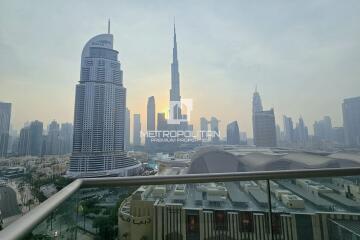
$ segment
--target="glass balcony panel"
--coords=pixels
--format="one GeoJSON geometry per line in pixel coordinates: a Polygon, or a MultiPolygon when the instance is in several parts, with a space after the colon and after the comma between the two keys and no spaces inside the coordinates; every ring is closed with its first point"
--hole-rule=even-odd
{"type": "Polygon", "coordinates": [[[328,239],[332,240],[339,239],[360,239],[360,176],[350,176],[345,177],[308,178],[298,179],[292,179],[270,180],[270,190],[272,197],[272,220],[274,239],[276,239],[278,233],[287,234],[292,237],[290,238],[311,240],[322,239],[328,239]],[[288,223],[291,225],[291,231],[286,232],[288,223]],[[286,220],[282,217],[278,216],[287,216],[286,220]]]}
{"type": "Polygon", "coordinates": [[[170,181],[157,178],[149,177],[145,181],[140,179],[142,185],[117,187],[116,179],[112,182],[101,183],[102,187],[98,187],[100,179],[86,183],[53,211],[27,235],[25,239],[152,239],[188,239],[192,240],[201,239],[207,240],[214,239],[248,240],[249,239],[282,240],[353,239],[358,240],[360,236],[360,176],[351,176],[317,177],[304,178],[259,180],[255,177],[245,181],[203,182],[208,176],[199,179],[202,183],[190,183],[183,178],[175,184],[156,184],[170,181]],[[149,185],[152,181],[157,185],[149,185]]]}

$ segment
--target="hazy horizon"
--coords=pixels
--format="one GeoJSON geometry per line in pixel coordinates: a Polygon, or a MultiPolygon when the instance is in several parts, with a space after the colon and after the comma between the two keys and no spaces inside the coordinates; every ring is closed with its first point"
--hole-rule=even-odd
{"type": "Polygon", "coordinates": [[[349,1],[345,4],[335,1],[284,1],[260,2],[230,1],[223,5],[216,1],[183,1],[140,1],[136,2],[110,1],[106,4],[95,2],[90,4],[84,1],[49,2],[44,1],[30,2],[25,1],[3,2],[0,11],[0,66],[1,76],[0,101],[12,103],[11,124],[19,130],[26,121],[38,120],[43,121],[45,126],[54,119],[60,122],[73,122],[75,86],[79,80],[81,51],[87,41],[94,36],[107,31],[107,20],[111,18],[111,32],[114,36],[114,49],[119,51],[119,57],[124,75],[124,85],[127,89],[127,106],[132,114],[140,112],[143,130],[146,125],[146,105],[148,96],[155,96],[156,112],[163,112],[168,107],[170,83],[170,65],[172,57],[173,18],[176,17],[181,97],[194,99],[191,121],[197,129],[200,117],[216,116],[220,120],[221,132],[225,135],[226,124],[237,119],[241,130],[252,136],[251,109],[252,95],[257,84],[265,110],[274,107],[277,124],[282,125],[282,115],[291,116],[295,123],[301,114],[311,133],[313,123],[326,115],[330,116],[334,126],[342,126],[341,104],[344,98],[359,96],[360,56],[360,1],[349,1]]]}

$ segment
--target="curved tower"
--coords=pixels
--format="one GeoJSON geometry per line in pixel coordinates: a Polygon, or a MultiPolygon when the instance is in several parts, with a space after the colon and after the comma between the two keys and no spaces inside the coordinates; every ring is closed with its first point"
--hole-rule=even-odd
{"type": "Polygon", "coordinates": [[[113,35],[109,33],[95,36],[87,42],[82,51],[80,80],[76,87],[76,92],[74,118],[73,150],[70,160],[70,167],[68,173],[69,177],[127,176],[136,174],[140,168],[140,163],[125,156],[124,149],[125,115],[126,107],[126,89],[123,85],[123,74],[118,57],[118,51],[113,49],[113,35]]]}

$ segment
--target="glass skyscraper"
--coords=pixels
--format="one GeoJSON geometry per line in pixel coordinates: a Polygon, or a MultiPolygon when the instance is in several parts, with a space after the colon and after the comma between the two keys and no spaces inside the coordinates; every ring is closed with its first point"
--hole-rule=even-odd
{"type": "Polygon", "coordinates": [[[74,119],[73,150],[70,163],[70,168],[68,172],[69,177],[123,176],[132,175],[136,174],[141,164],[127,157],[124,151],[125,117],[126,105],[126,89],[123,85],[123,75],[118,58],[118,51],[113,49],[113,35],[109,32],[106,34],[101,34],[94,37],[87,42],[82,52],[80,81],[76,86],[76,93],[74,119]]]}

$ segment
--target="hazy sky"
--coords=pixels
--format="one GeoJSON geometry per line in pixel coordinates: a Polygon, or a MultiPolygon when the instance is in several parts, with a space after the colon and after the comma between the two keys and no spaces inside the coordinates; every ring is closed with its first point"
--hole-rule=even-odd
{"type": "Polygon", "coordinates": [[[192,98],[194,105],[191,119],[197,128],[200,116],[220,118],[222,132],[229,121],[238,120],[241,131],[246,131],[251,137],[251,99],[256,83],[265,109],[274,107],[278,123],[282,126],[282,115],[285,114],[297,119],[301,114],[312,133],[312,123],[326,115],[332,116],[334,126],[342,125],[341,104],[343,98],[360,95],[360,0],[339,1],[320,0],[278,1],[153,1],[8,1],[0,2],[0,101],[13,102],[12,124],[17,128],[22,127],[25,121],[39,119],[47,125],[53,119],[63,122],[73,120],[75,84],[79,81],[81,52],[84,45],[91,37],[107,31],[107,19],[111,18],[111,31],[114,35],[114,48],[119,51],[119,57],[124,73],[124,84],[128,91],[127,104],[132,113],[142,113],[142,125],[145,126],[147,96],[155,95],[157,112],[164,111],[168,104],[170,81],[170,68],[172,49],[172,26],[174,15],[176,20],[179,54],[181,94],[185,98],[192,98]]]}

